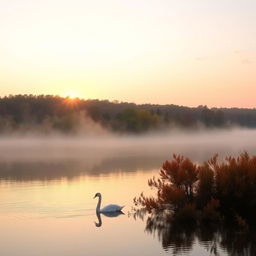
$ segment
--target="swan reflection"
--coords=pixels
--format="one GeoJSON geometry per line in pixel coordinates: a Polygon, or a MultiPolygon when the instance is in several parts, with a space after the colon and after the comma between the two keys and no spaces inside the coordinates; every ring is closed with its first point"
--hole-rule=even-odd
{"type": "Polygon", "coordinates": [[[117,212],[111,212],[101,213],[96,211],[96,214],[98,221],[99,222],[95,222],[95,226],[97,227],[101,227],[102,225],[102,223],[101,214],[107,217],[112,218],[118,217],[119,215],[123,215],[125,214],[121,211],[117,212]]]}

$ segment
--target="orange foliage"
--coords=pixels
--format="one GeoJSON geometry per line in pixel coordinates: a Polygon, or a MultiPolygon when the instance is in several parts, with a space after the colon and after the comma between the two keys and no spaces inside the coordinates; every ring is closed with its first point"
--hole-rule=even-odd
{"type": "Polygon", "coordinates": [[[178,188],[183,189],[187,196],[193,197],[193,184],[197,181],[198,177],[198,169],[197,165],[193,164],[191,160],[182,156],[176,156],[174,153],[173,158],[174,159],[170,162],[171,161],[166,161],[163,165],[161,170],[160,171],[160,176],[163,181],[167,181],[171,183],[174,186],[178,188]]]}
{"type": "Polygon", "coordinates": [[[203,221],[210,221],[212,222],[220,220],[220,213],[218,212],[219,204],[219,200],[214,199],[212,198],[206,205],[203,209],[202,211],[202,215],[201,217],[203,221]]]}
{"type": "Polygon", "coordinates": [[[210,160],[200,165],[194,164],[190,159],[174,155],[172,161],[165,161],[161,169],[159,178],[154,177],[148,181],[149,186],[157,190],[157,198],[148,198],[142,195],[136,200],[137,205],[145,206],[148,209],[160,209],[169,206],[177,213],[189,205],[193,205],[197,211],[201,212],[201,218],[207,220],[220,219],[220,213],[237,214],[244,216],[256,214],[256,156],[251,157],[245,152],[236,158],[232,157],[227,157],[225,162],[218,163],[217,159],[217,155],[213,156],[210,160]]]}
{"type": "Polygon", "coordinates": [[[197,203],[202,207],[207,204],[207,203],[211,198],[215,192],[214,179],[214,173],[213,169],[209,166],[209,163],[205,163],[201,166],[199,166],[198,179],[199,180],[198,184],[196,188],[197,200],[198,198],[197,203]]]}
{"type": "Polygon", "coordinates": [[[216,194],[221,201],[223,205],[225,205],[232,209],[242,211],[242,212],[247,211],[250,209],[255,210],[256,208],[256,156],[250,157],[247,152],[240,154],[240,156],[236,158],[232,157],[227,157],[225,163],[217,164],[215,161],[214,166],[216,178],[216,194]]]}

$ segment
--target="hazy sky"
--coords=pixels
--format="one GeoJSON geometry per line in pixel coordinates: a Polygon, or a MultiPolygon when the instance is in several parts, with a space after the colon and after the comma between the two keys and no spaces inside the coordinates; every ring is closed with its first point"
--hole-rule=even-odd
{"type": "Polygon", "coordinates": [[[210,106],[224,106],[255,107],[256,81],[256,0],[250,0],[7,0],[0,0],[0,95],[17,94],[57,94],[63,96],[71,94],[84,98],[94,98],[137,102],[138,103],[169,103],[192,106],[203,104],[210,106]]]}

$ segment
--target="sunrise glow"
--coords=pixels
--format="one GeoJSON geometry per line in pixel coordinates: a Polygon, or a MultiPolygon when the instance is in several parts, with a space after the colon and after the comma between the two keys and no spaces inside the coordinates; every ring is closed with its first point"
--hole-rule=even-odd
{"type": "Polygon", "coordinates": [[[79,98],[77,94],[75,93],[71,93],[73,92],[69,93],[65,96],[71,100],[73,100],[77,98],[79,98]]]}
{"type": "Polygon", "coordinates": [[[256,63],[256,36],[255,31],[256,21],[255,16],[256,2],[248,0],[228,1],[211,1],[207,0],[185,1],[154,1],[98,0],[92,1],[86,0],[62,1],[58,0],[44,1],[3,1],[0,12],[1,21],[0,26],[1,37],[0,50],[0,84],[0,95],[19,94],[50,94],[83,98],[116,100],[141,103],[174,104],[192,106],[204,105],[220,107],[255,107],[256,81],[255,67],[256,63]],[[77,94],[64,94],[71,87],[77,94]]]}

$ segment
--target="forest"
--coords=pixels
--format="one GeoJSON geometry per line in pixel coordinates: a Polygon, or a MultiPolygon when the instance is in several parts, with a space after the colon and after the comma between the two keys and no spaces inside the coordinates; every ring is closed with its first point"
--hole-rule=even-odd
{"type": "Polygon", "coordinates": [[[154,130],[163,130],[173,128],[191,129],[206,128],[226,128],[236,126],[241,127],[252,128],[256,128],[256,109],[226,108],[208,108],[207,106],[189,107],[175,105],[171,104],[167,105],[143,104],[139,105],[132,103],[103,100],[96,100],[72,99],[68,97],[64,97],[49,95],[11,95],[0,98],[0,133],[5,134],[17,131],[26,131],[37,130],[43,133],[47,133],[54,130],[63,133],[86,132],[86,124],[91,123],[97,124],[107,130],[119,133],[141,133],[154,130]]]}

